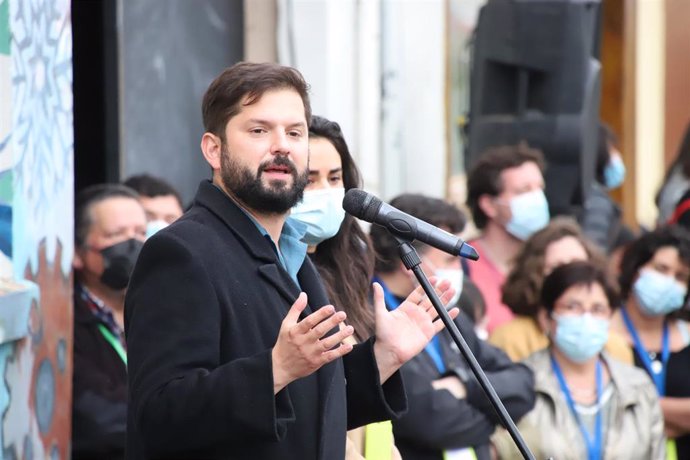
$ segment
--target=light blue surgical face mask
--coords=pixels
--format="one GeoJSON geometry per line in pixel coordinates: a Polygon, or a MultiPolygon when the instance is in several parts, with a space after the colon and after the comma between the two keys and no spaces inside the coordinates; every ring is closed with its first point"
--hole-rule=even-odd
{"type": "Polygon", "coordinates": [[[160,230],[168,226],[167,222],[163,220],[155,220],[147,223],[146,232],[146,239],[148,239],[160,230]]]}
{"type": "Polygon", "coordinates": [[[626,169],[622,159],[617,155],[612,155],[604,170],[604,186],[608,189],[614,189],[620,187],[625,179],[626,169]]]}
{"type": "Polygon", "coordinates": [[[652,269],[645,269],[640,271],[638,278],[633,285],[633,292],[643,312],[650,316],[654,316],[665,315],[681,308],[683,304],[687,291],[687,287],[683,286],[674,278],[652,269]]]}
{"type": "Polygon", "coordinates": [[[585,362],[600,353],[608,339],[609,323],[609,319],[597,318],[587,313],[583,315],[561,315],[553,314],[553,318],[557,321],[557,325],[555,334],[552,338],[556,347],[571,360],[577,363],[585,362]]]}
{"type": "Polygon", "coordinates": [[[547,200],[543,190],[538,189],[530,192],[520,194],[514,197],[510,200],[511,220],[507,223],[505,228],[510,234],[523,241],[528,239],[532,234],[546,226],[550,218],[547,200]]]}
{"type": "Polygon", "coordinates": [[[313,190],[305,191],[302,201],[292,208],[290,217],[301,222],[307,226],[306,233],[302,240],[307,244],[311,246],[317,245],[322,242],[336,235],[345,217],[345,212],[342,207],[342,201],[344,197],[344,188],[327,188],[325,189],[313,190]]]}

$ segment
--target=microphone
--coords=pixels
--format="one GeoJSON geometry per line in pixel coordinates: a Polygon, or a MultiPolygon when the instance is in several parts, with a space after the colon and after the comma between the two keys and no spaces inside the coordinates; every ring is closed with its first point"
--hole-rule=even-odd
{"type": "Polygon", "coordinates": [[[408,241],[418,240],[450,254],[478,261],[479,256],[475,249],[456,236],[450,233],[403,212],[377,198],[373,195],[360,189],[351,189],[346,192],[343,202],[343,209],[353,216],[365,221],[385,227],[392,234],[408,241]]]}

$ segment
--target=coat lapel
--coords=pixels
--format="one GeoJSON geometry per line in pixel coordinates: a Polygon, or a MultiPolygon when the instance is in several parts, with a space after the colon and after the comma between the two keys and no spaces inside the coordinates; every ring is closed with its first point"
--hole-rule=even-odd
{"type": "Polygon", "coordinates": [[[276,263],[263,265],[258,268],[260,275],[273,286],[291,306],[299,296],[300,290],[284,269],[280,269],[276,263]]]}
{"type": "Polygon", "coordinates": [[[201,181],[194,203],[207,209],[221,220],[225,225],[237,238],[240,243],[254,258],[266,262],[278,263],[277,257],[271,245],[248,216],[230,197],[209,181],[201,181]]]}
{"type": "MultiPolygon", "coordinates": [[[[308,256],[297,275],[299,287],[280,264],[278,258],[270,244],[257,229],[255,225],[239,206],[223,192],[209,181],[203,181],[199,187],[195,202],[206,208],[224,222],[228,229],[235,234],[240,242],[253,257],[264,262],[258,269],[260,276],[268,282],[291,306],[302,290],[308,294],[308,305],[300,316],[300,320],[330,302],[318,273],[308,256]]],[[[319,368],[317,374],[319,393],[319,427],[325,427],[325,417],[332,402],[330,401],[335,375],[343,376],[341,360],[337,360],[319,368]]],[[[320,442],[319,451],[323,452],[325,439],[331,434],[323,430],[319,435],[320,442]]],[[[328,336],[335,333],[339,330],[335,328],[327,333],[328,336]]]]}
{"type": "MultiPolygon", "coordinates": [[[[337,360],[321,367],[317,374],[319,391],[319,417],[321,422],[319,426],[321,430],[319,434],[320,443],[319,448],[319,458],[324,458],[325,438],[330,435],[322,429],[327,426],[325,419],[328,409],[331,404],[330,398],[331,398],[335,375],[337,370],[342,368],[341,360],[337,360]]],[[[298,274],[298,279],[303,291],[307,293],[309,297],[309,303],[314,311],[329,303],[329,300],[320,277],[315,267],[308,256],[298,274]]],[[[337,332],[339,328],[334,328],[325,335],[331,335],[337,332]]],[[[342,376],[342,369],[339,374],[342,376]]]]}

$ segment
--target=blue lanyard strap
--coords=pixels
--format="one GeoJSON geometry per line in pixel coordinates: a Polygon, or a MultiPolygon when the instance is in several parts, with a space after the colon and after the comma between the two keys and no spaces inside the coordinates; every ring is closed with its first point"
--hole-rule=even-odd
{"type": "MultiPolygon", "coordinates": [[[[446,372],[446,367],[443,358],[438,334],[432,338],[425,348],[426,353],[430,356],[438,370],[442,374],[446,372]]],[[[376,277],[373,279],[382,286],[384,294],[384,300],[388,309],[393,310],[397,308],[401,303],[397,297],[393,295],[393,294],[382,281],[382,280],[376,277]]]]}
{"type": "Polygon", "coordinates": [[[588,460],[600,460],[602,448],[602,408],[600,405],[603,391],[602,390],[603,385],[602,380],[602,369],[601,362],[597,360],[595,373],[596,385],[596,397],[597,411],[595,421],[594,434],[592,437],[582,422],[576,409],[575,404],[559,365],[551,354],[551,364],[567,403],[576,421],[585,440],[588,454],[588,460]]]}
{"type": "Polygon", "coordinates": [[[667,365],[670,355],[670,347],[669,326],[667,321],[664,321],[662,337],[661,360],[661,366],[655,367],[637,332],[635,327],[628,314],[624,306],[621,310],[625,324],[633,340],[635,351],[645,367],[648,373],[652,378],[660,396],[665,396],[665,386],[667,365]]]}

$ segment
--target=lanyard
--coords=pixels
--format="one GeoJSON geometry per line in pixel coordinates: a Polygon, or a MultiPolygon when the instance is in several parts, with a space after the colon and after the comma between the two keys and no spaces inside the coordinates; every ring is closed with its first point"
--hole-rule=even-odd
{"type": "Polygon", "coordinates": [[[567,403],[579,426],[581,432],[585,440],[588,453],[588,460],[600,460],[602,447],[602,415],[601,417],[602,408],[600,405],[602,394],[602,377],[601,362],[597,360],[595,373],[596,385],[596,403],[598,407],[595,421],[594,434],[593,439],[587,429],[582,422],[576,409],[575,404],[559,365],[551,354],[551,364],[567,403]]]}
{"type": "MultiPolygon", "coordinates": [[[[432,359],[440,374],[445,373],[446,369],[442,354],[439,337],[437,333],[426,346],[425,350],[432,359]]],[[[398,298],[393,295],[379,278],[375,278],[375,281],[379,283],[383,289],[385,304],[389,310],[395,310],[401,303],[398,298]]]]}
{"type": "Polygon", "coordinates": [[[127,362],[127,355],[125,350],[120,341],[114,335],[111,331],[106,328],[103,324],[99,324],[98,327],[101,333],[106,340],[113,348],[126,366],[127,362]]]}
{"type": "Polygon", "coordinates": [[[670,355],[670,349],[669,326],[667,321],[664,321],[662,337],[661,362],[658,361],[652,362],[647,351],[642,343],[633,323],[624,306],[621,310],[624,321],[634,343],[634,348],[636,353],[642,362],[649,375],[652,377],[659,395],[664,397],[665,393],[665,385],[667,365],[670,355]]]}

